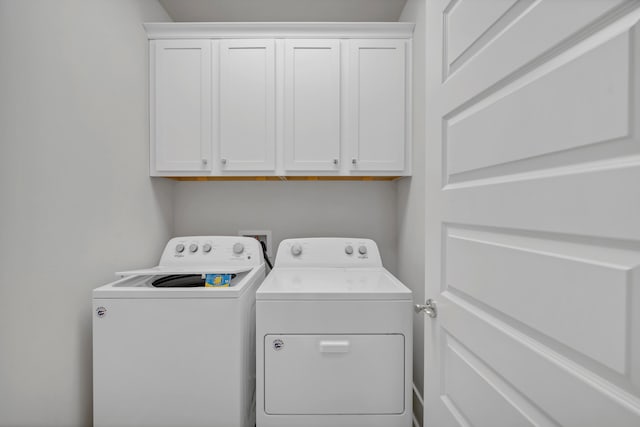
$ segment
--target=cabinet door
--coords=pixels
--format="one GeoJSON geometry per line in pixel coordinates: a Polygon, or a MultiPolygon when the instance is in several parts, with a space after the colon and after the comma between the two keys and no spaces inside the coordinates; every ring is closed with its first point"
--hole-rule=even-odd
{"type": "Polygon", "coordinates": [[[271,171],[275,169],[275,64],[273,40],[222,40],[220,44],[220,70],[217,139],[219,143],[221,171],[271,171]]]}
{"type": "Polygon", "coordinates": [[[285,96],[284,109],[285,119],[284,124],[285,170],[332,171],[339,169],[340,147],[340,118],[341,114],[340,95],[340,40],[285,40],[285,96]]]}
{"type": "Polygon", "coordinates": [[[151,57],[152,80],[151,95],[151,142],[155,160],[151,165],[158,171],[207,171],[211,169],[211,42],[207,40],[161,40],[152,42],[151,57]]]}
{"type": "Polygon", "coordinates": [[[350,40],[349,84],[348,89],[350,163],[351,170],[359,171],[380,171],[403,170],[405,166],[405,149],[407,134],[407,87],[406,40],[350,40]]]}

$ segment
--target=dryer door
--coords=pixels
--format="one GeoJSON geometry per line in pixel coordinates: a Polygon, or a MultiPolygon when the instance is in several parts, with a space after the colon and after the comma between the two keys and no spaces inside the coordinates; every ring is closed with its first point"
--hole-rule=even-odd
{"type": "Polygon", "coordinates": [[[405,350],[405,340],[402,334],[386,334],[382,335],[266,335],[264,344],[265,376],[265,412],[274,415],[400,414],[404,412],[405,350]]]}

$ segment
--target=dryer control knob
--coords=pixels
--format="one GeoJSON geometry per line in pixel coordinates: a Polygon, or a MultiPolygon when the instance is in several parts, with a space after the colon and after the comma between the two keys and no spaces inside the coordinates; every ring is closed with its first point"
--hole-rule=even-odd
{"type": "Polygon", "coordinates": [[[349,255],[353,254],[353,247],[350,245],[349,245],[345,247],[345,253],[349,255]]]}
{"type": "Polygon", "coordinates": [[[362,245],[361,245],[358,250],[358,251],[361,255],[365,255],[367,253],[367,249],[366,246],[362,245]]]}
{"type": "Polygon", "coordinates": [[[183,252],[185,248],[184,244],[178,244],[175,249],[177,253],[181,253],[183,252]]]}
{"type": "Polygon", "coordinates": [[[299,256],[302,252],[302,246],[298,243],[294,243],[291,247],[291,252],[293,256],[299,256]]]}
{"type": "Polygon", "coordinates": [[[203,252],[208,253],[210,252],[212,248],[211,244],[207,243],[202,246],[203,252]]]}
{"type": "Polygon", "coordinates": [[[194,243],[189,246],[189,248],[190,252],[194,253],[197,252],[198,248],[198,245],[194,243]]]}
{"type": "Polygon", "coordinates": [[[244,245],[241,243],[235,243],[233,247],[233,252],[236,254],[241,254],[244,250],[244,245]]]}

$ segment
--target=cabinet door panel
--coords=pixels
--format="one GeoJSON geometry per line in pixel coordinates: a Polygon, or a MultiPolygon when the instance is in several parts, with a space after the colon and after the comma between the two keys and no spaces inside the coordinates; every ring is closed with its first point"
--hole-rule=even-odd
{"type": "Polygon", "coordinates": [[[352,40],[350,44],[349,112],[349,134],[351,158],[351,166],[353,170],[369,171],[402,170],[405,166],[405,147],[407,135],[406,119],[407,115],[406,94],[406,40],[352,40]]]}
{"type": "Polygon", "coordinates": [[[273,40],[222,40],[220,46],[219,123],[217,136],[219,142],[221,167],[222,171],[269,171],[275,169],[275,64],[273,40]]]}
{"type": "Polygon", "coordinates": [[[341,113],[340,96],[340,40],[286,40],[285,45],[285,101],[284,105],[285,117],[284,125],[285,157],[285,169],[290,170],[330,171],[339,169],[340,147],[340,117],[341,113]]]}
{"type": "Polygon", "coordinates": [[[207,40],[163,40],[154,42],[152,66],[155,71],[152,92],[155,95],[151,102],[152,130],[152,151],[155,155],[155,170],[160,171],[208,171],[211,167],[211,42],[207,40]]]}

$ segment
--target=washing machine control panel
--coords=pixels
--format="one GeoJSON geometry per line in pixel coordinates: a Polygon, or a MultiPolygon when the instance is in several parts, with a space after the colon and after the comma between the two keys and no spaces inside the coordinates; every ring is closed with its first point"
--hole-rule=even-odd
{"type": "Polygon", "coordinates": [[[173,266],[190,267],[201,264],[206,265],[227,265],[252,267],[263,262],[262,250],[258,241],[252,238],[237,236],[189,236],[187,237],[179,237],[171,239],[165,248],[160,261],[159,266],[173,266]]]}
{"type": "Polygon", "coordinates": [[[286,267],[343,267],[347,268],[354,267],[381,267],[382,263],[377,245],[373,240],[367,239],[337,238],[302,238],[300,239],[288,239],[281,242],[276,257],[275,266],[286,267]]]}

